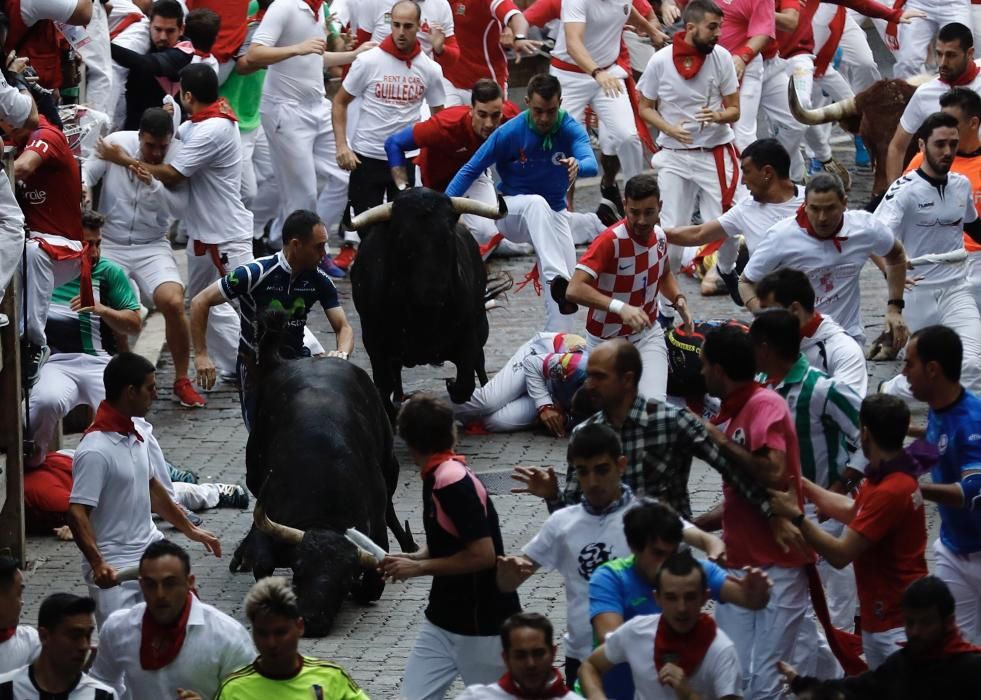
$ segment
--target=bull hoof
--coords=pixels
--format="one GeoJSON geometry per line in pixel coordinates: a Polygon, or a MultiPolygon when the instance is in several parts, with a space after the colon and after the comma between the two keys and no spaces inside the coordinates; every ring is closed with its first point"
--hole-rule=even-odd
{"type": "Polygon", "coordinates": [[[253,575],[255,580],[258,581],[262,579],[270,576],[274,573],[274,569],[270,567],[264,567],[254,566],[252,570],[253,575]]]}
{"type": "Polygon", "coordinates": [[[459,382],[450,380],[446,380],[446,387],[450,397],[453,402],[459,404],[467,402],[473,394],[474,386],[464,386],[459,382]]]}

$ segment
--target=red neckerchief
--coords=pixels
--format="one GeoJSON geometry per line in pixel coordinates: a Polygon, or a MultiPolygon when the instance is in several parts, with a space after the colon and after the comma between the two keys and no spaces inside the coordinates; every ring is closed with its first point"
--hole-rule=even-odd
{"type": "Polygon", "coordinates": [[[546,698],[563,698],[569,691],[560,672],[553,668],[550,678],[543,689],[537,692],[530,692],[518,685],[509,672],[504,674],[498,681],[498,685],[506,692],[514,697],[523,698],[545,699],[546,698]]]}
{"type": "Polygon", "coordinates": [[[978,75],[981,69],[978,64],[973,61],[970,61],[967,67],[961,75],[953,81],[949,83],[940,78],[940,81],[952,87],[969,85],[978,75]]]}
{"type": "Polygon", "coordinates": [[[716,425],[720,425],[728,421],[739,413],[739,412],[749,399],[759,390],[764,386],[754,381],[738,389],[722,400],[719,414],[711,422],[716,425]]]}
{"type": "Polygon", "coordinates": [[[830,238],[826,238],[819,236],[813,228],[806,214],[803,203],[798,209],[796,215],[796,222],[806,231],[808,235],[819,240],[830,240],[836,248],[838,252],[842,252],[842,243],[848,239],[848,237],[837,236],[844,224],[844,216],[838,227],[830,238]]]}
{"type": "Polygon", "coordinates": [[[319,18],[319,14],[322,6],[325,0],[304,0],[305,4],[311,9],[315,18],[319,18]]]}
{"type": "Polygon", "coordinates": [[[192,605],[192,594],[188,592],[183,612],[175,625],[168,627],[162,626],[154,620],[148,608],[143,613],[140,649],[140,663],[143,670],[151,671],[158,670],[170,664],[177,657],[185,640],[188,621],[192,605]]]}
{"type": "MultiPolygon", "coordinates": [[[[935,661],[947,657],[967,653],[981,653],[981,647],[972,644],[963,638],[961,631],[955,625],[953,629],[947,636],[942,647],[938,650],[931,651],[919,656],[914,657],[915,661],[920,662],[924,662],[935,661]]],[[[900,642],[900,646],[906,647],[907,642],[900,642]]]]}
{"type": "Polygon", "coordinates": [[[190,121],[196,123],[203,121],[210,118],[224,118],[234,122],[238,121],[233,109],[224,97],[220,97],[218,100],[190,116],[190,121]]]}
{"type": "Polygon", "coordinates": [[[452,460],[460,463],[466,465],[466,458],[451,451],[436,453],[430,456],[420,473],[421,477],[425,478],[429,476],[434,469],[444,462],[452,460]]]}
{"type": "Polygon", "coordinates": [[[411,51],[407,54],[402,52],[397,48],[390,34],[379,46],[385,52],[406,63],[407,67],[411,69],[412,65],[412,60],[421,53],[421,47],[418,41],[416,41],[411,51]]]}
{"type": "Polygon", "coordinates": [[[132,418],[124,415],[104,400],[99,405],[92,424],[85,430],[84,435],[93,432],[116,432],[125,435],[134,434],[139,441],[143,442],[144,438],[136,429],[132,418]]]}
{"type": "Polygon", "coordinates": [[[802,339],[806,337],[812,337],[817,330],[823,320],[823,316],[819,313],[815,312],[811,320],[800,329],[800,336],[802,339]]]}
{"type": "Polygon", "coordinates": [[[662,615],[657,627],[654,642],[654,661],[656,669],[659,670],[668,663],[672,663],[680,667],[689,679],[696,672],[716,636],[716,624],[711,616],[702,612],[693,630],[685,634],[680,634],[669,626],[662,615]]]}
{"type": "Polygon", "coordinates": [[[698,74],[706,59],[706,55],[684,40],[686,35],[686,31],[679,31],[673,36],[672,51],[672,56],[674,64],[680,75],[686,80],[690,80],[698,74]]]}
{"type": "Polygon", "coordinates": [[[4,643],[10,639],[16,634],[17,627],[16,625],[11,627],[5,628],[0,628],[0,644],[4,643]]]}

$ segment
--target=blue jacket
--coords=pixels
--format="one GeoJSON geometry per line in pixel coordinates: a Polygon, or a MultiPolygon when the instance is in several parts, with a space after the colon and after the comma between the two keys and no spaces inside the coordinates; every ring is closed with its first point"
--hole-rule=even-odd
{"type": "Polygon", "coordinates": [[[537,194],[543,196],[554,211],[566,210],[566,193],[569,185],[566,167],[557,161],[570,156],[579,160],[579,175],[588,177],[598,174],[598,166],[585,129],[568,114],[564,114],[559,130],[552,137],[552,147],[546,151],[543,144],[544,137],[530,127],[526,111],[507,122],[495,131],[453,179],[445,193],[450,196],[462,196],[478,176],[491,166],[496,165],[501,181],[498,187],[503,195],[537,194]]]}

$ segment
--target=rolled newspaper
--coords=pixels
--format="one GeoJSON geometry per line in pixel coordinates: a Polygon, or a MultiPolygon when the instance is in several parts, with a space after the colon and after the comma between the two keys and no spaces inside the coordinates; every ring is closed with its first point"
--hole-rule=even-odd
{"type": "Polygon", "coordinates": [[[370,556],[375,559],[376,563],[380,563],[385,557],[386,553],[383,549],[367,536],[355,528],[350,528],[345,531],[345,538],[360,550],[366,553],[370,556]]]}
{"type": "Polygon", "coordinates": [[[930,264],[957,263],[967,259],[967,251],[963,249],[937,254],[928,254],[909,259],[907,262],[909,267],[915,267],[930,264]]]}

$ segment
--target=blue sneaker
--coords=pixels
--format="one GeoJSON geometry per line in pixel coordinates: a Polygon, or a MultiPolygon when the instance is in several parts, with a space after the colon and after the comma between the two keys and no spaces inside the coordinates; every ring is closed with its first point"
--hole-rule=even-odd
{"type": "Polygon", "coordinates": [[[335,264],[331,255],[327,254],[319,263],[319,267],[330,277],[337,279],[342,279],[346,277],[346,272],[335,264]]]}
{"type": "Polygon", "coordinates": [[[170,478],[172,482],[180,482],[192,484],[197,484],[199,481],[197,474],[192,471],[178,468],[168,462],[165,462],[170,478]]]}
{"type": "Polygon", "coordinates": [[[855,151],[855,166],[863,168],[867,168],[871,166],[871,158],[862,138],[859,136],[854,137],[855,151]]]}
{"type": "Polygon", "coordinates": [[[817,158],[815,157],[810,159],[808,170],[808,174],[812,175],[824,171],[823,163],[817,158]]]}

